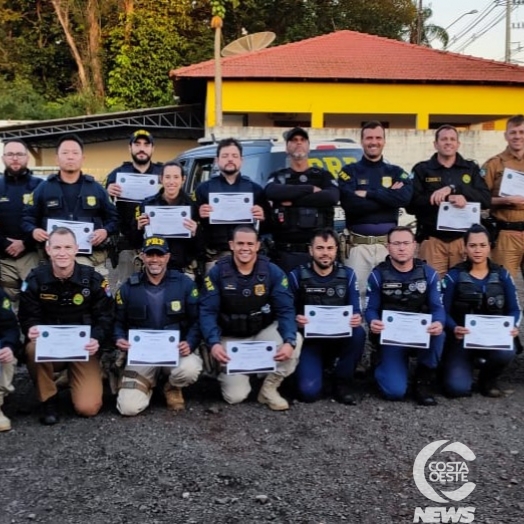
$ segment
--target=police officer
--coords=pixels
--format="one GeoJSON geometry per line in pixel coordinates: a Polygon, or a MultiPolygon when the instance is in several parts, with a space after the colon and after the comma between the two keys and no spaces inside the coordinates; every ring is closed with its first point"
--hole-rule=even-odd
{"type": "MultiPolygon", "coordinates": [[[[198,210],[194,201],[184,192],[183,187],[185,180],[185,175],[182,165],[175,161],[163,164],[159,178],[162,188],[156,195],[147,198],[136,208],[137,219],[133,237],[138,237],[142,242],[147,227],[150,223],[150,218],[145,211],[147,206],[183,206],[191,208],[190,215],[184,219],[184,226],[190,234],[190,238],[167,238],[170,254],[168,269],[174,269],[185,272],[190,271],[194,272],[194,262],[199,255],[203,255],[203,245],[201,232],[196,221],[198,210]]],[[[135,246],[138,240],[134,240],[135,246]]]]}
{"type": "Polygon", "coordinates": [[[0,432],[11,430],[11,421],[5,415],[2,410],[5,397],[15,389],[12,384],[13,379],[17,353],[20,347],[20,333],[16,316],[12,309],[10,300],[6,294],[0,288],[0,432]]]}
{"type": "Polygon", "coordinates": [[[93,253],[88,256],[83,255],[78,257],[78,262],[94,266],[99,273],[107,275],[105,263],[107,257],[106,242],[110,235],[116,234],[118,226],[118,215],[115,207],[110,201],[106,191],[93,177],[82,173],[82,165],[84,158],[82,141],[76,135],[65,135],[58,141],[56,160],[60,172],[52,175],[36,188],[24,209],[22,227],[23,231],[38,242],[45,242],[49,237],[47,230],[47,219],[55,219],[93,223],[94,229],[91,239],[93,253]]]}
{"type": "Polygon", "coordinates": [[[370,121],[361,128],[361,143],[363,150],[363,156],[360,161],[345,166],[339,176],[341,204],[345,212],[347,228],[350,234],[350,252],[344,263],[354,269],[358,280],[361,297],[365,292],[367,280],[371,270],[387,256],[386,244],[388,231],[398,223],[399,209],[409,204],[412,196],[412,185],[408,175],[401,167],[387,163],[383,157],[383,151],[386,143],[384,126],[378,121],[370,121]]]}
{"type": "Polygon", "coordinates": [[[338,182],[328,171],[317,167],[309,167],[308,158],[310,146],[309,136],[305,129],[296,127],[286,133],[286,149],[291,165],[270,175],[265,191],[267,199],[272,202],[271,221],[270,225],[276,251],[275,262],[287,273],[296,267],[309,261],[308,243],[315,229],[334,226],[334,207],[339,200],[338,182]]]}
{"type": "Polygon", "coordinates": [[[508,271],[490,260],[490,239],[488,231],[482,226],[475,224],[467,231],[464,238],[467,260],[451,269],[443,280],[443,302],[447,313],[446,328],[447,333],[446,346],[443,362],[444,387],[447,394],[453,397],[470,396],[472,386],[475,359],[483,359],[479,376],[479,389],[482,394],[489,397],[501,397],[502,392],[497,382],[498,377],[515,356],[515,349],[504,351],[495,348],[491,349],[473,350],[464,346],[464,335],[469,334],[472,328],[466,327],[465,314],[496,315],[511,316],[515,320],[507,329],[516,338],[521,317],[521,309],[514,281],[508,271]]]}
{"type": "Polygon", "coordinates": [[[475,162],[464,159],[458,152],[460,143],[457,129],[450,125],[443,125],[436,130],[434,145],[436,152],[429,160],[416,164],[413,169],[413,178],[414,194],[407,211],[417,217],[417,240],[420,244],[419,255],[431,265],[439,274],[442,279],[448,269],[464,259],[463,233],[437,230],[437,219],[440,205],[446,202],[451,206],[458,208],[464,208],[468,202],[477,202],[483,210],[490,207],[490,197],[488,188],[480,175],[479,167],[475,162]]]}
{"type": "Polygon", "coordinates": [[[309,319],[304,314],[304,305],[335,306],[353,306],[353,315],[347,319],[347,323],[352,329],[352,336],[341,338],[305,338],[296,374],[298,389],[301,398],[306,401],[313,401],[318,399],[322,392],[324,364],[336,362],[334,370],[335,381],[334,386],[334,397],[339,402],[352,405],[356,403],[352,382],[355,369],[363,353],[365,341],[365,331],[361,325],[362,321],[358,284],[354,272],[337,261],[338,251],[338,237],[334,230],[326,228],[316,232],[311,241],[310,250],[311,262],[290,272],[290,286],[295,298],[295,305],[298,313],[296,318],[299,328],[304,328],[309,319]]]}
{"type": "Polygon", "coordinates": [[[133,345],[128,336],[129,329],[180,330],[180,342],[178,346],[180,358],[178,367],[125,366],[117,399],[117,408],[122,415],[133,416],[144,410],[149,404],[153,389],[161,372],[169,376],[164,388],[164,392],[168,409],[181,412],[185,407],[182,389],[196,381],[202,369],[202,360],[196,352],[200,341],[200,334],[198,318],[198,291],[191,279],[179,271],[167,269],[170,256],[169,247],[166,239],[154,235],[144,241],[141,257],[144,265],[143,272],[133,274],[116,293],[116,320],[114,334],[117,348],[125,352],[133,345]]]}
{"type": "Polygon", "coordinates": [[[4,176],[0,178],[0,265],[1,279],[0,283],[13,302],[17,304],[19,291],[21,283],[27,276],[30,270],[37,265],[39,260],[34,240],[23,233],[21,225],[23,207],[27,202],[30,195],[42,180],[32,175],[27,166],[29,157],[28,150],[24,142],[18,139],[14,139],[5,143],[2,159],[5,165],[4,176]]]}
{"type": "MultiPolygon", "coordinates": [[[[300,353],[300,340],[297,336],[293,299],[285,274],[265,257],[257,254],[260,248],[257,232],[250,226],[237,226],[229,243],[232,254],[219,260],[206,277],[200,302],[200,319],[203,336],[212,356],[220,365],[225,366],[230,359],[226,351],[226,342],[234,340],[274,341],[279,349],[275,357],[276,371],[267,375],[258,396],[258,401],[273,410],[287,410],[290,406],[277,390],[283,380],[295,370],[300,353]]],[[[228,375],[222,370],[218,378],[224,399],[231,404],[242,402],[249,394],[251,389],[249,375],[228,375]]]]}
{"type": "Polygon", "coordinates": [[[162,164],[151,161],[154,150],[154,139],[151,133],[144,129],[139,129],[132,134],[129,141],[129,152],[131,156],[131,161],[126,161],[109,173],[105,181],[105,186],[108,193],[113,199],[117,199],[116,206],[119,217],[119,229],[118,248],[119,254],[117,272],[117,281],[122,284],[135,270],[134,261],[138,250],[141,246],[141,242],[136,246],[129,242],[130,237],[136,229],[136,219],[135,214],[136,202],[118,200],[121,194],[122,188],[117,179],[118,173],[152,174],[161,175],[162,164]]]}
{"type": "Polygon", "coordinates": [[[41,422],[46,425],[53,425],[58,421],[59,415],[56,385],[53,380],[53,372],[68,368],[73,405],[79,415],[89,417],[97,414],[102,405],[102,378],[100,364],[97,355],[102,342],[111,336],[114,317],[114,305],[107,280],[89,266],[75,262],[75,258],[78,248],[75,236],[71,230],[60,227],[51,232],[46,244],[46,251],[50,261],[32,270],[22,286],[20,298],[19,320],[23,332],[29,341],[25,348],[27,365],[36,386],[37,395],[41,403],[41,422]],[[36,340],[40,335],[38,325],[91,325],[91,338],[84,348],[89,354],[89,361],[60,363],[35,363],[36,340]]]}
{"type": "Polygon", "coordinates": [[[203,229],[204,239],[207,253],[206,258],[206,273],[221,256],[229,254],[229,241],[235,225],[209,224],[209,218],[214,206],[209,201],[209,193],[249,193],[253,195],[252,217],[254,221],[263,222],[266,218],[267,202],[262,188],[247,177],[241,175],[242,157],[242,145],[234,137],[221,140],[218,144],[216,161],[220,174],[200,184],[196,190],[196,200],[203,229]]]}
{"type": "Polygon", "coordinates": [[[434,269],[421,260],[414,258],[416,244],[413,232],[407,227],[397,226],[388,233],[387,244],[389,256],[373,270],[368,280],[366,317],[371,333],[377,336],[383,331],[382,311],[386,310],[419,313],[424,312],[432,315],[432,321],[426,331],[431,335],[429,348],[415,349],[385,344],[379,347],[378,364],[375,370],[375,378],[381,391],[386,399],[397,400],[404,398],[407,389],[410,353],[414,351],[417,358],[414,393],[415,399],[420,405],[431,406],[437,403],[430,390],[434,371],[437,367],[443,348],[444,339],[443,328],[445,321],[445,314],[440,295],[440,283],[438,275],[434,269]]]}
{"type": "Polygon", "coordinates": [[[491,195],[491,217],[495,220],[499,233],[496,245],[493,251],[493,261],[498,264],[503,265],[511,274],[515,278],[518,271],[524,265],[524,195],[499,196],[503,174],[506,169],[524,172],[524,115],[517,115],[508,119],[504,136],[507,142],[507,146],[505,150],[486,161],[481,170],[491,195]]]}

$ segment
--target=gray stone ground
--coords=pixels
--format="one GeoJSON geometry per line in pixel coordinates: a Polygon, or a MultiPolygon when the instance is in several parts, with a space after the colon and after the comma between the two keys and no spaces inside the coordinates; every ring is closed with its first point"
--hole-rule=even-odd
{"type": "Polygon", "coordinates": [[[450,504],[446,507],[475,506],[475,523],[524,523],[524,355],[519,356],[502,380],[507,395],[500,399],[487,399],[476,394],[470,399],[450,400],[440,396],[437,408],[420,408],[410,400],[393,403],[379,399],[370,381],[360,378],[363,400],[355,407],[342,406],[326,398],[314,404],[293,403],[289,412],[273,413],[253,399],[239,406],[227,406],[221,401],[216,383],[207,379],[186,392],[188,411],[178,416],[166,411],[161,394],[153,397],[152,407],[141,416],[126,419],[119,416],[109,395],[99,416],[91,420],[74,417],[66,390],[61,393],[65,414],[58,426],[44,427],[38,423],[34,393],[23,367],[16,376],[17,391],[8,399],[5,411],[13,420],[14,430],[0,435],[0,524],[30,522],[57,524],[148,523],[205,523],[252,524],[269,522],[299,524],[378,523],[413,523],[415,507],[438,506],[423,497],[413,482],[413,463],[419,451],[433,440],[461,441],[472,449],[477,459],[470,463],[469,480],[477,484],[475,491],[462,503],[450,504]]]}

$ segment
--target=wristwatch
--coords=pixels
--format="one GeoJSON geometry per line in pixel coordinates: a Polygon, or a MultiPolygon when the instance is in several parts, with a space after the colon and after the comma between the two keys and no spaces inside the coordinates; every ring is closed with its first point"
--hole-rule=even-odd
{"type": "Polygon", "coordinates": [[[450,187],[451,191],[451,194],[455,194],[456,192],[456,186],[453,184],[449,184],[448,187],[450,187]]]}

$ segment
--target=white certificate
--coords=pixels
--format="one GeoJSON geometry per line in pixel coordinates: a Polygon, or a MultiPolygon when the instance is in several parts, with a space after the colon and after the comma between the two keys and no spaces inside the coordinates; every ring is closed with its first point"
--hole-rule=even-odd
{"type": "Polygon", "coordinates": [[[499,196],[524,196],[524,173],[512,169],[504,168],[501,184],[499,191],[499,196]]]}
{"type": "Polygon", "coordinates": [[[437,222],[437,230],[462,232],[466,231],[474,224],[480,223],[480,203],[467,203],[464,208],[459,208],[448,202],[442,202],[439,207],[437,222]]]}
{"type": "Polygon", "coordinates": [[[153,367],[160,366],[177,367],[179,363],[179,350],[178,346],[179,342],[180,334],[179,330],[129,330],[128,336],[128,340],[131,345],[128,352],[127,364],[134,366],[144,366],[153,367]]]}
{"type": "Polygon", "coordinates": [[[94,223],[75,221],[70,221],[54,219],[48,219],[47,224],[47,232],[48,234],[58,227],[64,227],[70,229],[75,235],[77,243],[79,247],[78,254],[92,254],[92,248],[91,239],[94,229],[94,223]]]}
{"type": "Polygon", "coordinates": [[[35,362],[53,362],[66,361],[73,362],[89,360],[89,354],[85,347],[89,342],[91,337],[91,326],[87,325],[39,325],[38,328],[40,334],[36,341],[36,345],[35,362]]]}
{"type": "Polygon", "coordinates": [[[252,212],[253,202],[253,193],[209,193],[209,204],[212,206],[213,210],[210,214],[209,220],[210,224],[224,224],[247,223],[254,223],[252,212]]]}
{"type": "Polygon", "coordinates": [[[386,327],[381,333],[380,344],[418,348],[429,348],[430,335],[427,331],[432,321],[432,316],[428,314],[404,312],[385,310],[382,313],[382,321],[386,327]]]}
{"type": "Polygon", "coordinates": [[[465,327],[469,329],[471,333],[464,336],[464,348],[473,349],[500,350],[513,350],[514,340],[510,333],[514,326],[515,322],[513,316],[478,315],[468,314],[465,317],[465,327]]]}
{"type": "Polygon", "coordinates": [[[155,195],[158,191],[158,175],[152,174],[117,173],[115,182],[121,186],[121,193],[117,200],[136,202],[141,202],[147,197],[155,195]]]}
{"type": "Polygon", "coordinates": [[[270,373],[276,371],[276,362],[274,358],[276,354],[276,344],[272,341],[236,341],[234,342],[227,342],[226,347],[227,354],[230,358],[226,368],[228,375],[239,374],[270,373]]]}
{"type": "Polygon", "coordinates": [[[191,206],[145,206],[145,212],[149,218],[149,224],[146,228],[147,236],[159,235],[172,238],[191,238],[191,231],[184,226],[184,220],[191,219],[191,206]]]}
{"type": "Polygon", "coordinates": [[[308,319],[308,323],[304,327],[304,334],[306,338],[322,337],[323,338],[335,338],[348,337],[352,336],[352,329],[349,324],[353,311],[353,306],[317,306],[305,305],[305,315],[308,319]]]}

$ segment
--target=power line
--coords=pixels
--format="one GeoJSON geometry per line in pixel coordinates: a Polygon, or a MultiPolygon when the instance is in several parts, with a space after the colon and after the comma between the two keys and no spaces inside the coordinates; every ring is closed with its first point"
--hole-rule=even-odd
{"type": "Polygon", "coordinates": [[[472,35],[471,36],[468,41],[461,45],[455,52],[460,53],[462,52],[470,45],[476,40],[481,37],[502,21],[506,17],[505,13],[501,13],[497,18],[492,21],[490,25],[484,27],[478,32],[472,35]]]}

